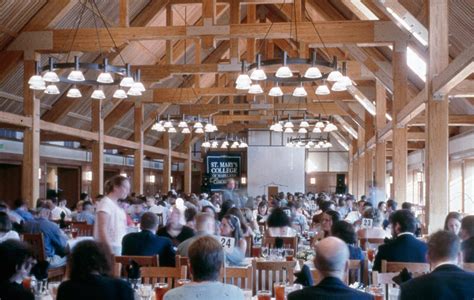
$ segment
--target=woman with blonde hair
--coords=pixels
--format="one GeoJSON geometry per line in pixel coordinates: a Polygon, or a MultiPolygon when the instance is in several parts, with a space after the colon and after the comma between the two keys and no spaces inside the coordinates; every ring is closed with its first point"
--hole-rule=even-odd
{"type": "Polygon", "coordinates": [[[97,241],[105,244],[114,255],[121,255],[121,249],[122,239],[126,232],[127,222],[126,213],[118,204],[119,199],[125,199],[128,195],[130,191],[130,183],[128,178],[120,175],[117,175],[107,180],[104,187],[105,195],[97,205],[96,212],[96,221],[94,227],[94,236],[97,241]]]}

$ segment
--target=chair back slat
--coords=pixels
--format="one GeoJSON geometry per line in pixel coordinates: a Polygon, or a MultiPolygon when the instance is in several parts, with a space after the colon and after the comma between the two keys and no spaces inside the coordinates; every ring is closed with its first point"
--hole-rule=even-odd
{"type": "Polygon", "coordinates": [[[253,270],[251,265],[247,267],[231,267],[221,268],[219,280],[225,283],[235,285],[242,289],[252,289],[253,285],[253,270]]]}
{"type": "Polygon", "coordinates": [[[429,273],[430,271],[430,265],[427,263],[421,263],[399,262],[390,262],[382,259],[381,264],[381,273],[401,272],[404,268],[406,268],[408,272],[417,273],[429,273]]]}
{"type": "Polygon", "coordinates": [[[244,237],[246,241],[247,246],[245,256],[247,257],[251,257],[252,255],[253,239],[253,237],[251,236],[247,236],[245,237],[244,237]]]}
{"type": "Polygon", "coordinates": [[[46,260],[46,256],[44,247],[44,243],[43,234],[41,233],[24,233],[22,236],[22,240],[30,245],[33,252],[33,256],[36,260],[41,261],[42,261],[46,260]]]}
{"type": "Polygon", "coordinates": [[[181,267],[141,267],[140,270],[143,283],[148,284],[154,284],[160,282],[164,282],[168,283],[168,288],[171,289],[177,286],[177,280],[187,278],[187,269],[186,265],[181,267]]]}
{"type": "Polygon", "coordinates": [[[264,236],[263,245],[264,245],[270,248],[275,248],[275,238],[279,238],[284,241],[283,242],[284,248],[290,248],[294,250],[295,255],[296,255],[298,246],[298,237],[276,237],[264,236]]]}
{"type": "Polygon", "coordinates": [[[120,263],[121,265],[121,274],[120,272],[121,277],[127,277],[127,268],[130,264],[133,260],[134,261],[141,267],[155,267],[159,266],[159,255],[154,255],[156,256],[115,256],[113,261],[116,263],[120,263]]]}
{"type": "Polygon", "coordinates": [[[350,284],[354,282],[361,282],[362,280],[362,276],[361,272],[362,264],[361,260],[349,260],[349,264],[347,272],[346,272],[344,280],[346,284],[350,284]]]}
{"type": "Polygon", "coordinates": [[[94,225],[90,225],[84,222],[74,222],[72,223],[71,224],[71,229],[73,229],[77,230],[77,236],[93,236],[93,229],[94,225]]]}
{"type": "Polygon", "coordinates": [[[294,269],[297,261],[259,261],[254,259],[252,262],[252,266],[254,271],[254,285],[253,290],[255,294],[259,290],[265,289],[267,290],[271,290],[273,295],[273,283],[278,282],[288,282],[293,285],[294,281],[294,269]],[[255,275],[258,278],[255,281],[255,275]]]}

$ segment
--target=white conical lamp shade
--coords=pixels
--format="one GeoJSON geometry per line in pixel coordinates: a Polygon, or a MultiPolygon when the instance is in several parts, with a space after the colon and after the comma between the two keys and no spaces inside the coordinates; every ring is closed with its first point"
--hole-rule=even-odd
{"type": "Polygon", "coordinates": [[[327,85],[325,84],[321,84],[323,85],[318,86],[315,92],[318,95],[329,95],[330,93],[330,91],[327,85]]]}
{"type": "Polygon", "coordinates": [[[268,95],[271,96],[276,97],[283,96],[283,93],[280,87],[278,86],[276,86],[271,88],[268,95]]]}
{"type": "Polygon", "coordinates": [[[293,128],[294,126],[292,122],[291,121],[287,121],[284,125],[283,127],[286,128],[293,128]]]}
{"type": "Polygon", "coordinates": [[[106,97],[103,91],[104,90],[98,89],[96,90],[94,90],[91,96],[91,98],[101,100],[105,99],[106,97]]]}
{"type": "Polygon", "coordinates": [[[250,77],[246,74],[240,74],[237,79],[236,81],[236,85],[243,84],[249,85],[250,87],[251,81],[250,77]]]}
{"type": "Polygon", "coordinates": [[[336,92],[345,91],[347,90],[347,87],[345,83],[341,81],[338,81],[334,83],[331,89],[331,90],[336,92]]]}
{"type": "Polygon", "coordinates": [[[203,128],[203,127],[202,123],[198,121],[198,122],[195,123],[193,127],[193,128],[197,129],[198,128],[203,128]]]}
{"type": "Polygon", "coordinates": [[[322,132],[320,128],[316,127],[314,127],[312,131],[314,133],[321,133],[322,132]]]}
{"type": "Polygon", "coordinates": [[[60,92],[58,88],[55,84],[51,84],[47,86],[45,90],[45,93],[51,95],[55,95],[60,94],[60,92]]]}
{"type": "Polygon", "coordinates": [[[143,84],[144,83],[138,82],[134,82],[131,88],[133,88],[139,90],[141,92],[145,92],[146,90],[143,84]]]}
{"type": "Polygon", "coordinates": [[[179,128],[187,128],[188,126],[188,124],[184,121],[180,121],[178,125],[179,128]]]}
{"type": "Polygon", "coordinates": [[[78,70],[75,70],[71,71],[67,78],[68,80],[73,81],[79,82],[84,81],[85,81],[85,78],[82,72],[83,71],[78,70]]]}
{"type": "Polygon", "coordinates": [[[125,77],[121,80],[120,85],[122,87],[132,87],[132,86],[134,83],[134,81],[132,77],[128,76],[126,77],[125,77]]]}
{"type": "Polygon", "coordinates": [[[319,68],[315,67],[311,67],[307,69],[304,75],[304,77],[310,79],[314,79],[321,78],[322,76],[321,72],[320,72],[319,68]]]}
{"type": "Polygon", "coordinates": [[[40,83],[36,83],[29,85],[29,88],[33,90],[45,90],[46,88],[45,82],[44,81],[40,83]]]}
{"type": "Polygon", "coordinates": [[[204,131],[202,127],[200,128],[196,128],[194,132],[198,134],[200,134],[204,133],[204,131]]]}
{"type": "Polygon", "coordinates": [[[263,90],[259,84],[252,84],[248,92],[250,94],[259,94],[263,93],[263,90]]]}
{"type": "Polygon", "coordinates": [[[293,92],[293,96],[296,97],[306,97],[307,95],[307,93],[304,87],[302,86],[298,86],[300,87],[296,87],[293,92]]]}
{"type": "Polygon", "coordinates": [[[43,78],[39,75],[34,75],[32,76],[31,76],[28,82],[29,85],[39,85],[44,84],[44,82],[43,78]]]}
{"type": "Polygon", "coordinates": [[[97,79],[97,82],[107,84],[113,83],[114,81],[113,77],[112,77],[111,73],[107,72],[103,72],[101,73],[100,73],[97,79]]]}
{"type": "Polygon", "coordinates": [[[305,128],[309,127],[309,123],[307,121],[303,120],[302,122],[301,120],[299,127],[305,128]]]}
{"type": "Polygon", "coordinates": [[[69,90],[67,94],[67,97],[72,98],[78,98],[82,97],[82,95],[80,91],[75,87],[74,87],[70,89],[69,90]]]}
{"type": "Polygon", "coordinates": [[[118,89],[114,92],[113,97],[114,98],[123,99],[127,98],[127,92],[126,94],[125,90],[121,89],[118,89]]]}
{"type": "Polygon", "coordinates": [[[254,70],[253,70],[250,76],[250,79],[253,80],[258,81],[262,80],[266,80],[267,78],[267,77],[263,69],[256,69],[254,70]]]}
{"type": "Polygon", "coordinates": [[[128,90],[127,95],[132,96],[141,96],[142,94],[142,92],[137,88],[133,86],[128,90]]]}
{"type": "Polygon", "coordinates": [[[175,128],[176,127],[170,127],[169,129],[168,127],[168,132],[171,133],[176,133],[177,132],[175,128]]]}
{"type": "Polygon", "coordinates": [[[60,80],[58,76],[55,72],[51,71],[47,71],[43,76],[43,80],[49,82],[59,82],[60,80]]]}
{"type": "Polygon", "coordinates": [[[298,133],[303,133],[301,134],[307,133],[307,129],[305,128],[299,128],[298,133]]]}
{"type": "Polygon", "coordinates": [[[281,66],[277,71],[275,75],[276,77],[281,78],[289,78],[293,76],[293,74],[292,72],[288,66],[281,66]]]}
{"type": "Polygon", "coordinates": [[[330,81],[337,81],[341,80],[343,76],[341,72],[337,70],[333,70],[328,76],[327,80],[330,81]]]}
{"type": "Polygon", "coordinates": [[[336,128],[338,127],[333,124],[334,123],[329,123],[325,128],[325,131],[328,132],[337,131],[338,129],[336,128]]]}
{"type": "Polygon", "coordinates": [[[181,132],[184,134],[188,134],[191,133],[190,129],[188,127],[184,127],[186,128],[183,128],[181,132]]]}
{"type": "Polygon", "coordinates": [[[288,127],[289,128],[285,128],[284,133],[293,133],[294,132],[292,128],[288,127]]]}

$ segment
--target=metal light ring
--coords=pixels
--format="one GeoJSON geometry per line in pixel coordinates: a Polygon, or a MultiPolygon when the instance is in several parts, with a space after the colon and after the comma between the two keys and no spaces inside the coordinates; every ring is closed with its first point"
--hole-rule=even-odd
{"type": "Polygon", "coordinates": [[[84,86],[82,85],[93,86],[99,86],[97,85],[106,86],[110,86],[119,85],[121,80],[114,80],[114,82],[112,83],[101,83],[96,80],[89,79],[84,81],[76,81],[68,80],[67,77],[61,76],[59,76],[60,82],[63,83],[74,84],[84,86]]]}
{"type": "MultiPolygon", "coordinates": [[[[79,68],[81,69],[92,70],[97,70],[99,71],[104,70],[104,64],[90,63],[79,63],[79,68]]],[[[123,76],[125,75],[127,70],[125,66],[116,66],[107,64],[107,70],[108,72],[112,72],[117,74],[123,76]]],[[[74,69],[76,65],[73,61],[72,63],[53,63],[52,66],[53,70],[58,69],[74,69]]],[[[50,70],[50,66],[49,64],[41,67],[41,71],[48,71],[50,70]]]]}
{"type": "MultiPolygon", "coordinates": [[[[311,59],[297,58],[287,58],[287,65],[302,64],[312,65],[313,60],[311,59]]],[[[279,65],[283,65],[282,63],[282,59],[272,59],[268,60],[264,60],[260,62],[260,66],[265,67],[263,66],[279,65]]],[[[322,66],[332,68],[334,67],[334,63],[316,59],[315,64],[317,66],[322,66]]],[[[257,63],[253,63],[247,66],[249,71],[256,68],[257,67],[257,63]]]]}

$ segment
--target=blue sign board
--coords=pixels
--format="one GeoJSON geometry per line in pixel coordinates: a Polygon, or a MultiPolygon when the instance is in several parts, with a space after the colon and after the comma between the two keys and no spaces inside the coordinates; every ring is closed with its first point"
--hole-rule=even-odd
{"type": "Polygon", "coordinates": [[[225,189],[228,179],[233,178],[239,181],[241,174],[241,155],[223,154],[209,154],[206,158],[207,173],[209,177],[210,190],[216,190],[225,189]]]}

